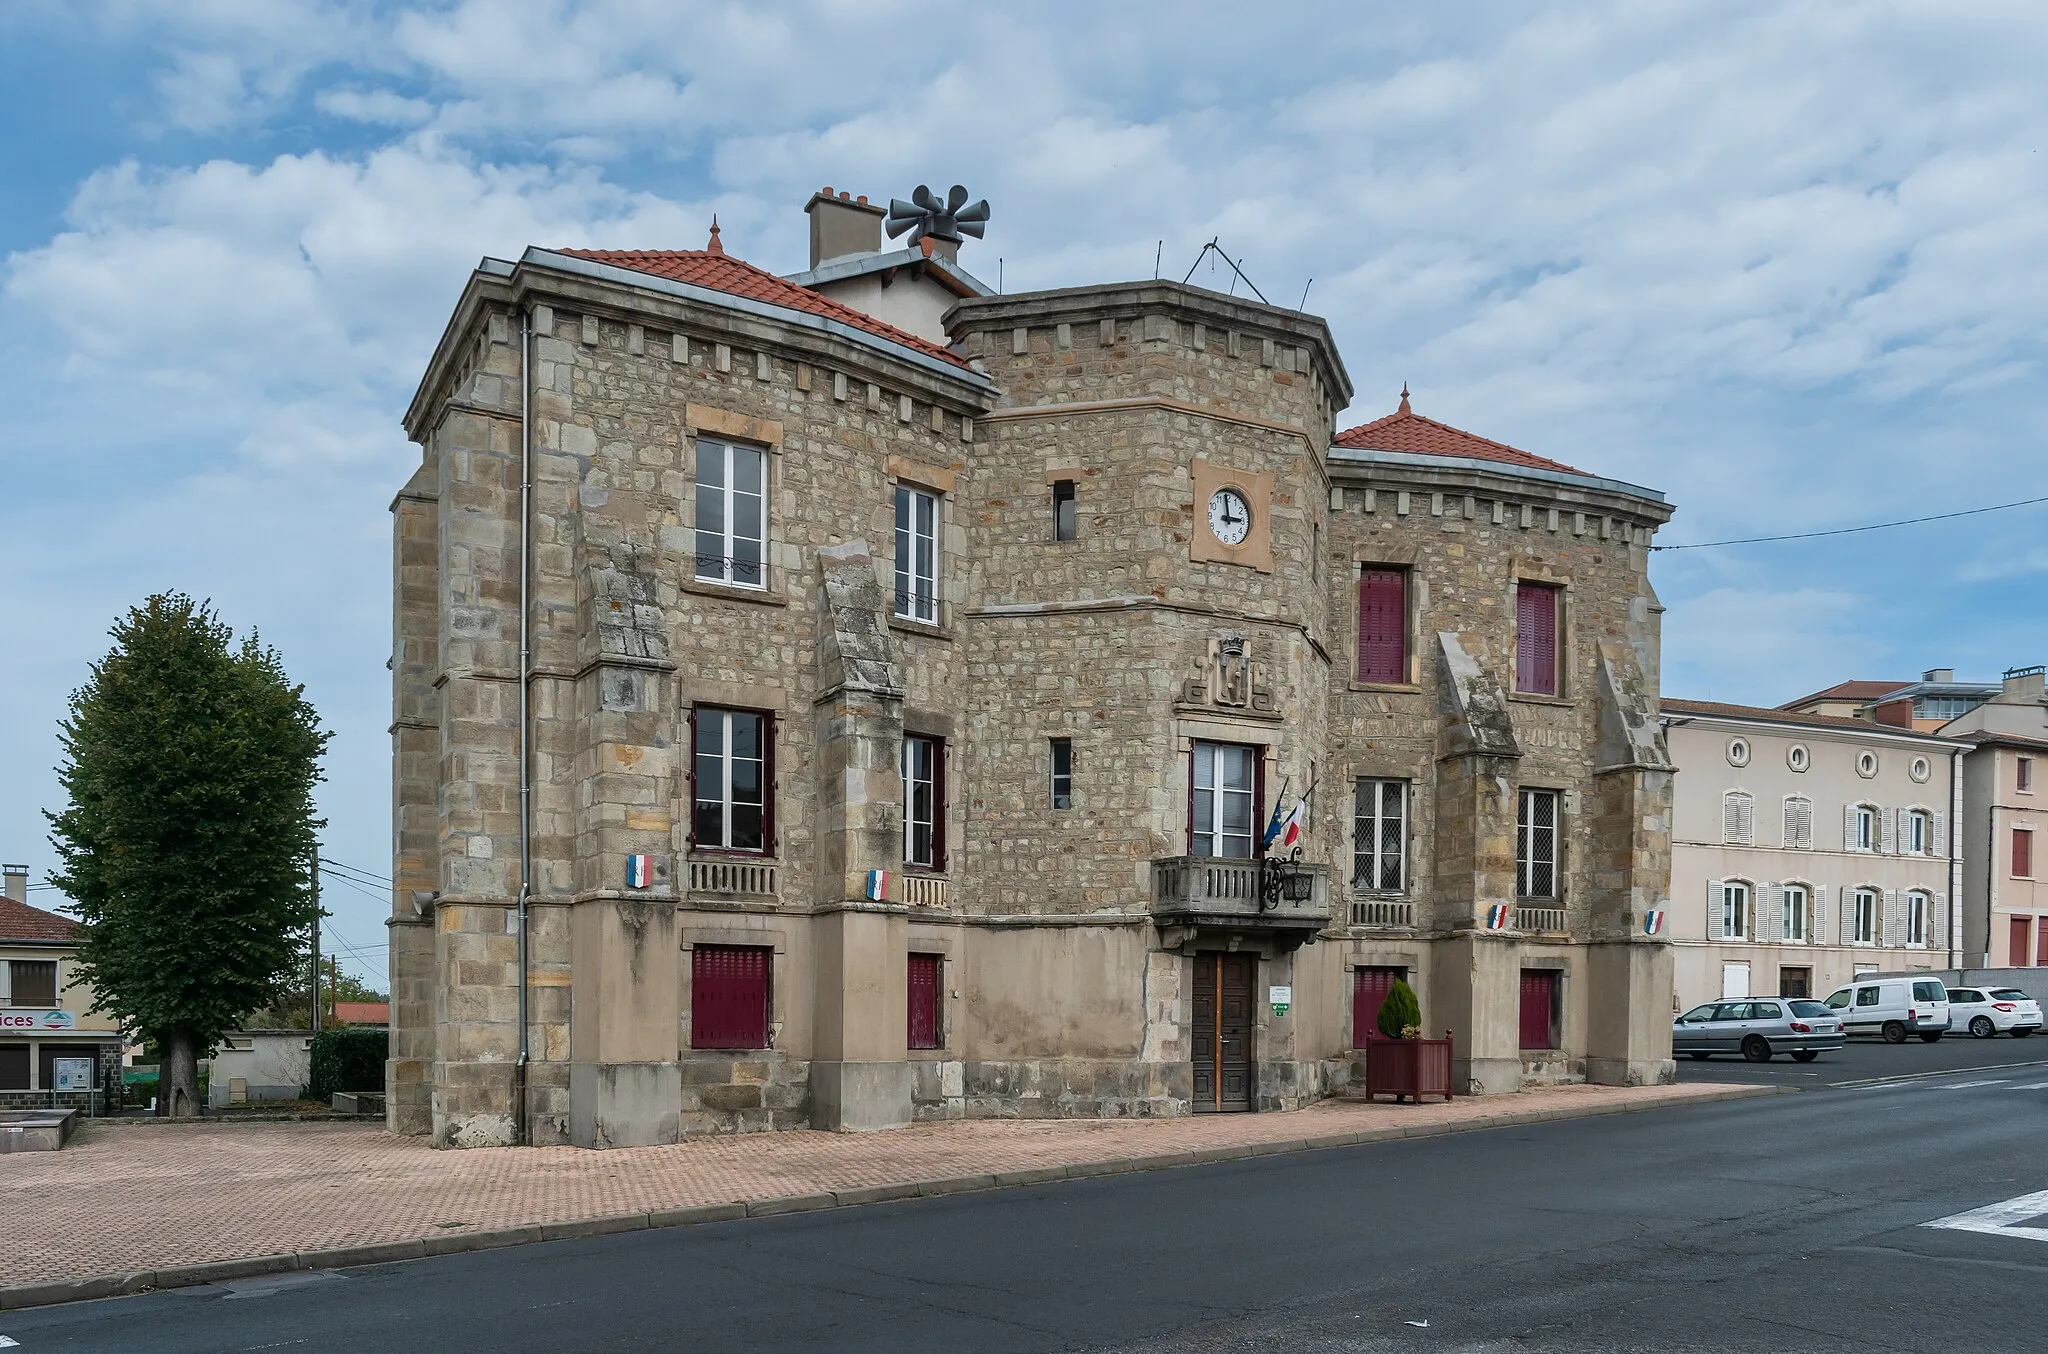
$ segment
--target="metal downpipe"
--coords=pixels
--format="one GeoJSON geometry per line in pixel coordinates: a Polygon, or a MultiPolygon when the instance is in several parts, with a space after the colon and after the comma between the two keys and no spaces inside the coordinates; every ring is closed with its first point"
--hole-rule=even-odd
{"type": "Polygon", "coordinates": [[[519,892],[517,902],[517,1059],[515,1067],[515,1140],[518,1145],[531,1145],[528,1105],[528,1076],[530,1057],[529,1012],[529,908],[532,870],[531,831],[530,683],[531,675],[530,574],[532,464],[531,409],[531,308],[523,305],[520,309],[520,437],[521,443],[518,727],[519,755],[519,892]]]}

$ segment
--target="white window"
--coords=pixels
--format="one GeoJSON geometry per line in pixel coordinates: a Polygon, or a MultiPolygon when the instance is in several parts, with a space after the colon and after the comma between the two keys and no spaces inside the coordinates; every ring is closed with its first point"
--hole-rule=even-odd
{"type": "Polygon", "coordinates": [[[1811,938],[1810,896],[1806,887],[1798,884],[1785,884],[1779,891],[1782,901],[1782,937],[1788,943],[1807,943],[1811,938]]]}
{"type": "Polygon", "coordinates": [[[1905,942],[1908,946],[1923,947],[1927,944],[1928,927],[1931,901],[1927,894],[1920,892],[1911,892],[1906,895],[1906,935],[1905,942]]]}
{"type": "Polygon", "coordinates": [[[1724,843],[1747,845],[1754,843],[1754,798],[1745,791],[1728,791],[1724,795],[1724,843]]]}
{"type": "Polygon", "coordinates": [[[1362,891],[1399,892],[1405,889],[1405,803],[1408,787],[1405,781],[1361,779],[1355,785],[1353,888],[1362,891]]]}
{"type": "Polygon", "coordinates": [[[1851,918],[1850,937],[1852,943],[1862,945],[1875,945],[1878,939],[1881,902],[1881,895],[1875,889],[1855,889],[1851,896],[1851,918]]]}
{"type": "Polygon", "coordinates": [[[1906,854],[1925,855],[1931,853],[1933,840],[1933,826],[1931,813],[1925,810],[1911,810],[1905,816],[1904,833],[1906,854]]]}
{"type": "Polygon", "coordinates": [[[1195,742],[1192,755],[1192,856],[1249,859],[1254,854],[1256,749],[1242,745],[1195,742]]]}
{"type": "Polygon", "coordinates": [[[1517,836],[1517,896],[1523,898],[1546,899],[1557,897],[1558,835],[1560,793],[1554,790],[1523,789],[1519,797],[1517,836]]]}
{"type": "Polygon", "coordinates": [[[771,721],[762,713],[699,707],[693,713],[693,761],[694,807],[691,845],[698,849],[761,852],[769,850],[770,819],[769,748],[771,721]]]}
{"type": "Polygon", "coordinates": [[[1847,849],[1866,852],[1876,851],[1880,836],[1880,815],[1876,808],[1865,805],[1854,806],[1852,817],[1852,829],[1847,849]]]}
{"type": "Polygon", "coordinates": [[[1812,848],[1812,801],[1804,796],[1793,795],[1785,798],[1783,806],[1783,845],[1788,848],[1807,849],[1812,848]]]}
{"type": "Polygon", "coordinates": [[[1732,941],[1747,939],[1749,934],[1749,916],[1750,888],[1745,882],[1725,881],[1721,889],[1720,937],[1732,941]]]}
{"type": "Polygon", "coordinates": [[[935,870],[944,870],[944,760],[942,739],[913,735],[904,737],[901,750],[901,771],[904,799],[904,860],[906,865],[935,870]]]}
{"type": "Polygon", "coordinates": [[[765,587],[765,455],[761,450],[699,437],[697,441],[697,480],[695,514],[696,545],[695,578],[755,588],[765,587]]]}
{"type": "Polygon", "coordinates": [[[898,486],[896,494],[895,537],[895,576],[894,615],[929,624],[939,623],[938,584],[938,541],[939,499],[932,493],[907,486],[898,486]]]}

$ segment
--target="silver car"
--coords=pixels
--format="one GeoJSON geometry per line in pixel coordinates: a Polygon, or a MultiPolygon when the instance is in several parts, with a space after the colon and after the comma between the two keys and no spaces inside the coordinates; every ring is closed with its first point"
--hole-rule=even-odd
{"type": "Polygon", "coordinates": [[[1778,1052],[1789,1052],[1796,1061],[1811,1062],[1822,1052],[1842,1049],[1846,1038],[1840,1017],[1822,1002],[1800,998],[1724,1000],[1699,1006],[1679,1017],[1673,1024],[1673,1050],[1700,1061],[1716,1053],[1739,1053],[1750,1062],[1767,1062],[1778,1052]]]}

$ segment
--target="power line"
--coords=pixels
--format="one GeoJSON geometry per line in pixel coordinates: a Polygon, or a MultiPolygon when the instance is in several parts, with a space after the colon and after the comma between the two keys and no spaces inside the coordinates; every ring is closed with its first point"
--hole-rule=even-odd
{"type": "Polygon", "coordinates": [[[1866,532],[1995,512],[2048,502],[2048,495],[1996,505],[1866,525],[1827,530],[1674,545],[1651,545],[1651,551],[1669,551],[1818,538],[1866,532]]]}
{"type": "Polygon", "coordinates": [[[340,862],[324,857],[320,857],[320,863],[338,870],[361,876],[366,880],[389,885],[392,882],[390,878],[369,870],[340,862]]]}

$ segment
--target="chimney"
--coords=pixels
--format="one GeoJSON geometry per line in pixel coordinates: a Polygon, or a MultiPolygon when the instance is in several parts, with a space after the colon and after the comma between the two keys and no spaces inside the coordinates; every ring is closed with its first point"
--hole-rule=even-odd
{"type": "Polygon", "coordinates": [[[846,192],[835,193],[828,185],[811,198],[804,209],[810,218],[810,267],[814,269],[827,262],[850,255],[880,252],[884,208],[870,203],[865,196],[856,197],[846,192]]]}
{"type": "Polygon", "coordinates": [[[2001,696],[2003,703],[2040,702],[2048,699],[2048,669],[2040,665],[2033,665],[2007,670],[2003,675],[2001,696]]]}
{"type": "Polygon", "coordinates": [[[20,903],[27,903],[26,897],[29,867],[21,864],[0,864],[0,882],[4,882],[4,893],[6,897],[20,903]]]}
{"type": "Polygon", "coordinates": [[[1928,683],[1950,684],[1954,682],[1954,669],[1932,669],[1924,671],[1922,681],[1928,683]]]}

